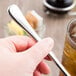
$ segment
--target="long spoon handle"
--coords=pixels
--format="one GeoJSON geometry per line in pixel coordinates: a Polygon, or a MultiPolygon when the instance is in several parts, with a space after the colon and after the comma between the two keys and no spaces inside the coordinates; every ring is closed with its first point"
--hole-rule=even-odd
{"type": "MultiPolygon", "coordinates": [[[[22,28],[30,34],[28,35],[31,35],[36,41],[40,41],[41,39],[37,34],[32,28],[25,18],[22,13],[18,7],[19,6],[14,5],[10,5],[12,6],[9,6],[8,11],[10,15],[22,28]]],[[[60,62],[58,60],[55,56],[53,52],[52,51],[49,53],[49,57],[52,57],[53,60],[58,67],[64,74],[66,76],[70,76],[70,75],[60,62]]]]}

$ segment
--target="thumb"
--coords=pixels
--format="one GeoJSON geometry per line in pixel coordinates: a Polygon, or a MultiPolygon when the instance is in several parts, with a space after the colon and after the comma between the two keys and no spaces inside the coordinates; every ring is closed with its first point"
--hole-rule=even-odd
{"type": "Polygon", "coordinates": [[[28,51],[22,52],[22,54],[23,58],[21,59],[25,59],[24,60],[22,60],[26,62],[25,58],[26,60],[26,56],[27,58],[30,62],[32,61],[36,67],[44,58],[44,56],[45,58],[52,49],[54,44],[54,41],[50,38],[46,38],[38,42],[33,46],[27,50],[28,51]]]}

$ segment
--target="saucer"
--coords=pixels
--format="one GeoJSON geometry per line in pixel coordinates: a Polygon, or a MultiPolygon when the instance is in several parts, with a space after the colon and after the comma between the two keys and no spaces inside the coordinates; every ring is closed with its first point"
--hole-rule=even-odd
{"type": "Polygon", "coordinates": [[[43,0],[43,3],[44,7],[47,7],[45,8],[51,12],[53,12],[59,14],[65,14],[66,13],[75,7],[76,3],[76,1],[72,1],[74,2],[69,6],[64,8],[60,8],[52,6],[53,5],[48,4],[46,0],[43,0]]]}

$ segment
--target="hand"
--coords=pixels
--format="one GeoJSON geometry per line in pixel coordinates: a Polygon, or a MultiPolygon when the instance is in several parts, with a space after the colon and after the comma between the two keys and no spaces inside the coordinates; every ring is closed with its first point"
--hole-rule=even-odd
{"type": "Polygon", "coordinates": [[[41,76],[41,74],[48,74],[50,72],[49,68],[45,62],[43,61],[44,57],[46,57],[52,48],[54,43],[53,44],[53,40],[50,38],[46,38],[42,40],[41,41],[36,43],[34,40],[25,36],[15,36],[11,37],[2,39],[0,39],[0,76],[41,76]]]}

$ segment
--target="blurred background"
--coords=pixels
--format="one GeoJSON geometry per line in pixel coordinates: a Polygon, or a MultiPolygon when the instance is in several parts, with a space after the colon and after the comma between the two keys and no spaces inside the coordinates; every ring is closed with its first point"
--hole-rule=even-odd
{"type": "MultiPolygon", "coordinates": [[[[19,6],[23,13],[25,15],[27,11],[34,10],[41,16],[42,16],[44,20],[44,24],[46,29],[45,32],[44,37],[52,37],[54,39],[55,43],[53,50],[59,61],[61,62],[63,52],[65,39],[67,26],[69,22],[70,20],[71,22],[71,20],[76,18],[74,14],[74,16],[66,14],[64,15],[58,15],[51,13],[43,11],[45,10],[45,9],[43,5],[43,0],[0,0],[0,38],[2,38],[6,37],[7,32],[8,33],[6,28],[8,23],[11,19],[8,13],[7,14],[7,9],[9,5],[13,4],[17,4],[19,6]]],[[[48,64],[51,70],[51,73],[48,75],[46,76],[59,76],[59,70],[55,64],[54,65],[53,61],[49,62],[50,61],[46,61],[48,64]]],[[[75,6],[70,12],[75,12],[76,10],[75,6]]]]}

